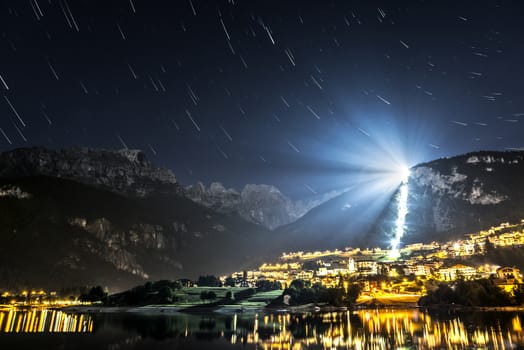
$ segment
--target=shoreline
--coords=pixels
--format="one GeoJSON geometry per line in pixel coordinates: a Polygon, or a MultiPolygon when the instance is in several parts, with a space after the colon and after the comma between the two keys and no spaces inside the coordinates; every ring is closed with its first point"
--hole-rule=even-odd
{"type": "Polygon", "coordinates": [[[428,306],[419,306],[418,308],[423,311],[429,311],[427,312],[438,311],[463,311],[486,312],[519,312],[524,311],[524,305],[520,306],[475,306],[453,305],[430,305],[428,306]]]}
{"type": "Polygon", "coordinates": [[[206,314],[210,313],[227,314],[237,313],[241,314],[264,313],[317,313],[355,311],[367,310],[402,309],[417,309],[423,312],[431,312],[440,311],[444,312],[455,311],[490,312],[520,312],[524,311],[524,306],[472,306],[450,305],[419,306],[412,304],[356,304],[350,307],[342,306],[320,306],[307,304],[301,305],[281,307],[282,306],[254,308],[243,308],[238,305],[225,305],[219,307],[215,306],[207,308],[203,307],[196,309],[192,309],[185,306],[171,305],[156,305],[134,306],[117,307],[111,306],[72,306],[55,308],[63,311],[75,313],[125,313],[148,314],[206,314]]]}
{"type": "Polygon", "coordinates": [[[132,306],[75,305],[61,306],[30,305],[24,306],[0,305],[0,309],[36,309],[40,308],[60,310],[64,312],[79,313],[125,313],[148,314],[171,314],[175,313],[196,314],[204,314],[215,313],[219,314],[268,313],[313,313],[354,311],[365,310],[398,309],[418,309],[424,312],[440,312],[461,311],[484,312],[524,312],[524,305],[500,306],[468,306],[452,304],[440,304],[420,306],[415,302],[411,301],[406,301],[384,302],[379,299],[373,299],[369,298],[358,302],[350,306],[334,306],[323,304],[284,305],[264,306],[249,306],[238,304],[210,305],[167,304],[132,306]]]}

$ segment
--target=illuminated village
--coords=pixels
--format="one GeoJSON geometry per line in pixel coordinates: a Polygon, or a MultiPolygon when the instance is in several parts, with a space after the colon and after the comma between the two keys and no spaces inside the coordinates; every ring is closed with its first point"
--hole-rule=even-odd
{"type": "MultiPolygon", "coordinates": [[[[255,286],[260,279],[279,282],[284,287],[290,285],[291,281],[300,279],[312,284],[319,283],[327,287],[347,286],[348,281],[357,282],[361,285],[361,297],[369,297],[401,295],[422,295],[426,294],[425,281],[450,282],[459,279],[470,280],[484,278],[493,278],[499,287],[509,293],[523,281],[520,270],[513,266],[502,266],[490,264],[473,264],[469,262],[472,258],[486,255],[488,249],[497,249],[507,247],[519,247],[524,245],[524,219],[518,224],[505,223],[487,230],[465,235],[464,239],[454,240],[441,243],[437,242],[409,244],[399,249],[398,258],[393,258],[391,250],[375,249],[347,248],[343,250],[283,253],[278,263],[264,263],[256,270],[236,272],[231,275],[239,286],[255,286]]],[[[228,276],[221,277],[224,282],[228,276]]]]}
{"type": "MultiPolygon", "coordinates": [[[[496,346],[502,350],[524,342],[520,316],[511,314],[504,325],[505,333],[486,326],[471,330],[458,318],[446,320],[435,319],[421,310],[405,308],[407,302],[412,302],[426,294],[428,284],[485,278],[491,278],[501,289],[511,293],[522,281],[521,273],[516,267],[485,264],[470,264],[471,258],[489,256],[489,250],[524,246],[524,219],[518,224],[502,224],[485,231],[467,235],[462,239],[442,243],[410,244],[399,249],[398,258],[391,258],[391,250],[349,248],[333,251],[284,253],[276,264],[265,263],[255,270],[237,272],[220,278],[225,290],[231,287],[232,280],[239,289],[259,286],[262,280],[280,283],[282,288],[289,287],[292,281],[300,279],[311,285],[319,283],[326,287],[347,287],[351,283],[358,283],[360,287],[359,303],[381,299],[391,306],[400,301],[401,308],[342,310],[326,313],[242,314],[216,316],[212,326],[224,330],[219,333],[209,329],[209,336],[223,338],[232,344],[257,344],[264,349],[298,349],[321,345],[326,348],[357,347],[364,343],[370,344],[370,349],[384,349],[385,344],[426,348],[455,348],[496,346]]],[[[88,314],[70,313],[57,307],[83,304],[77,299],[61,300],[56,292],[24,291],[19,295],[2,294],[4,300],[12,300],[12,307],[0,311],[0,333],[40,332],[90,333],[96,330],[93,317],[88,314]],[[26,310],[20,306],[30,306],[26,310]]],[[[171,325],[165,332],[180,331],[177,336],[185,338],[203,334],[202,322],[193,324],[185,323],[171,325]]],[[[82,303],[87,306],[94,304],[82,303]]]]}
{"type": "MultiPolygon", "coordinates": [[[[391,250],[379,249],[347,248],[343,250],[283,253],[277,263],[264,263],[257,269],[237,272],[220,277],[223,286],[247,288],[259,286],[261,281],[278,282],[283,290],[294,280],[302,280],[310,285],[318,284],[330,288],[343,287],[347,289],[348,285],[356,283],[360,286],[360,302],[382,298],[385,304],[394,304],[398,302],[414,302],[427,293],[428,283],[451,282],[461,279],[468,280],[491,278],[504,291],[511,293],[523,282],[521,272],[517,267],[472,263],[477,258],[486,256],[488,249],[497,249],[524,246],[524,219],[518,224],[505,223],[487,230],[465,235],[464,239],[454,240],[441,243],[436,242],[409,244],[399,249],[397,258],[391,257],[391,250]]],[[[25,290],[21,292],[3,291],[0,295],[3,304],[18,305],[64,306],[83,304],[78,298],[71,297],[67,298],[54,291],[50,292],[42,290],[25,290]]],[[[190,282],[190,286],[197,286],[196,282],[190,282]]]]}

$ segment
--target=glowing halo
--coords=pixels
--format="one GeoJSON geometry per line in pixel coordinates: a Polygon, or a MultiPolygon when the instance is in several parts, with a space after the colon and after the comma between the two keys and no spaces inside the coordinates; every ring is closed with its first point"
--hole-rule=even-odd
{"type": "MultiPolygon", "coordinates": [[[[331,245],[337,246],[358,244],[363,247],[379,247],[390,250],[398,250],[406,240],[409,216],[399,214],[399,197],[410,199],[410,195],[399,196],[401,184],[409,182],[409,186],[404,189],[411,189],[414,182],[413,175],[409,173],[411,166],[428,160],[428,150],[425,146],[425,142],[432,137],[433,130],[426,129],[425,125],[404,122],[404,116],[386,115],[381,112],[366,109],[365,113],[360,111],[348,110],[345,117],[339,120],[337,127],[310,135],[297,135],[292,139],[309,149],[295,155],[310,164],[301,168],[300,176],[308,176],[303,182],[320,191],[339,189],[344,189],[344,195],[331,202],[332,206],[321,215],[312,216],[311,222],[321,221],[331,245]]],[[[289,169],[289,173],[297,174],[298,165],[281,163],[282,169],[289,169]]],[[[409,205],[404,202],[400,214],[407,212],[409,205]]],[[[296,176],[289,176],[289,182],[294,185],[297,181],[296,176]]],[[[319,236],[324,232],[318,232],[319,236]]]]}

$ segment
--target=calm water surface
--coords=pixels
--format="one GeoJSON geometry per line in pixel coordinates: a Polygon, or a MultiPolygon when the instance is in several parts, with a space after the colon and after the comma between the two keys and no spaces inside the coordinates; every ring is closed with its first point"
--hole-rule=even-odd
{"type": "Polygon", "coordinates": [[[522,328],[524,313],[512,312],[446,312],[439,314],[429,314],[415,309],[397,310],[366,310],[341,312],[298,314],[281,313],[235,314],[216,314],[191,315],[180,313],[135,313],[131,312],[111,313],[71,313],[47,309],[5,309],[0,311],[0,349],[107,349],[111,350],[126,349],[346,349],[524,349],[524,335],[522,328]]]}

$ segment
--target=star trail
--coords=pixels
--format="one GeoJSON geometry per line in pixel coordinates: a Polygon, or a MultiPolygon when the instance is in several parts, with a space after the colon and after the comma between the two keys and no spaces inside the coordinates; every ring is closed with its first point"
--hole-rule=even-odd
{"type": "Polygon", "coordinates": [[[0,151],[20,147],[43,146],[51,148],[82,146],[101,148],[135,148],[144,150],[154,163],[173,169],[182,183],[219,181],[238,188],[247,183],[272,183],[291,196],[301,197],[351,185],[359,172],[379,167],[379,159],[399,157],[407,165],[476,150],[511,150],[523,148],[524,94],[522,3],[512,1],[207,1],[192,0],[170,1],[4,0],[0,5],[0,151]]]}

